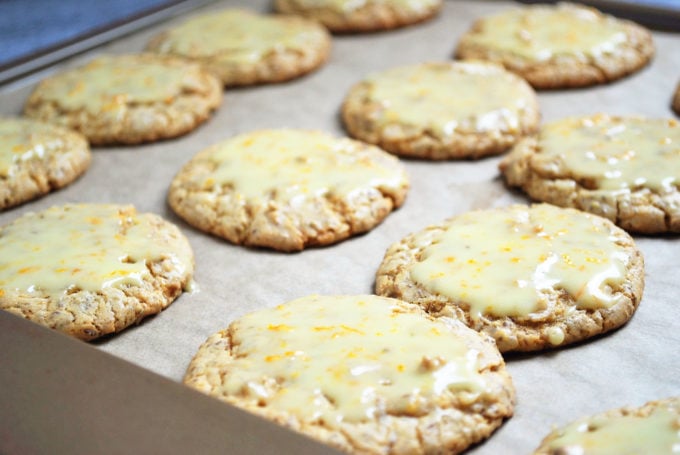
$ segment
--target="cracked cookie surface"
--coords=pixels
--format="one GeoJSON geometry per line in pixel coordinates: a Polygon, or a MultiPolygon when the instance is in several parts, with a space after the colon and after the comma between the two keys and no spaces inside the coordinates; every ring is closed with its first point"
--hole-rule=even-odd
{"type": "Polygon", "coordinates": [[[491,338],[468,329],[457,320],[432,318],[416,306],[398,300],[369,295],[353,296],[310,296],[243,316],[205,341],[189,365],[184,381],[190,387],[317,439],[348,453],[383,454],[458,453],[486,438],[513,413],[515,390],[502,358],[491,338]]]}
{"type": "Polygon", "coordinates": [[[521,188],[533,199],[565,207],[572,207],[605,217],[630,232],[649,234],[680,233],[680,123],[673,119],[653,119],[638,117],[620,117],[598,114],[592,116],[568,118],[545,124],[536,136],[528,137],[518,143],[499,165],[507,183],[521,188]]]}
{"type": "Polygon", "coordinates": [[[101,204],[70,204],[35,213],[31,212],[4,226],[0,231],[0,309],[84,340],[89,340],[121,330],[163,310],[189,286],[193,275],[193,253],[187,240],[176,227],[154,214],[137,213],[133,206],[101,204]]]}
{"type": "Polygon", "coordinates": [[[472,328],[493,337],[501,351],[531,351],[567,345],[620,327],[632,317],[641,299],[644,285],[644,264],[642,255],[629,235],[606,219],[572,209],[566,209],[544,204],[529,207],[520,205],[465,213],[407,236],[388,249],[376,275],[376,294],[401,299],[421,306],[432,315],[457,318],[472,328]]]}
{"type": "Polygon", "coordinates": [[[81,135],[65,128],[28,119],[4,117],[0,119],[0,210],[8,208],[39,197],[68,185],[85,172],[91,162],[91,154],[87,140],[81,135]]]}
{"type": "Polygon", "coordinates": [[[545,89],[585,86],[610,82],[639,70],[651,60],[655,51],[651,33],[643,27],[633,22],[606,15],[593,8],[569,3],[559,3],[555,5],[535,5],[512,9],[495,15],[479,19],[460,39],[455,53],[457,58],[493,61],[520,75],[536,88],[545,89]]]}
{"type": "Polygon", "coordinates": [[[409,183],[404,167],[397,159],[376,147],[346,138],[337,138],[321,132],[289,129],[257,131],[241,134],[202,151],[186,164],[174,178],[169,189],[168,200],[174,211],[193,226],[237,244],[272,248],[283,251],[297,251],[309,246],[330,244],[372,229],[404,201],[409,183]]]}
{"type": "Polygon", "coordinates": [[[342,117],[345,127],[351,136],[379,146],[396,155],[434,160],[476,158],[502,153],[524,136],[536,131],[540,118],[538,102],[534,91],[523,79],[495,64],[483,62],[441,62],[420,64],[394,68],[370,75],[351,89],[342,105],[342,117]]]}
{"type": "Polygon", "coordinates": [[[316,69],[326,62],[330,54],[331,39],[327,30],[315,21],[293,16],[277,15],[264,15],[240,9],[229,9],[193,17],[181,24],[162,32],[151,40],[147,46],[147,50],[158,53],[176,55],[197,62],[218,76],[226,87],[281,82],[299,77],[316,69]]]}
{"type": "Polygon", "coordinates": [[[335,33],[370,32],[392,29],[407,26],[428,20],[434,16],[440,11],[443,4],[442,0],[370,0],[358,2],[351,0],[275,0],[275,7],[280,13],[298,14],[318,21],[335,33]]]}
{"type": "Polygon", "coordinates": [[[191,63],[179,58],[152,54],[129,54],[98,57],[85,65],[56,74],[41,81],[29,97],[24,108],[24,113],[28,117],[68,127],[85,135],[92,145],[123,144],[135,144],[160,140],[175,137],[189,132],[208,119],[222,101],[222,88],[217,78],[195,63],[191,63]]]}

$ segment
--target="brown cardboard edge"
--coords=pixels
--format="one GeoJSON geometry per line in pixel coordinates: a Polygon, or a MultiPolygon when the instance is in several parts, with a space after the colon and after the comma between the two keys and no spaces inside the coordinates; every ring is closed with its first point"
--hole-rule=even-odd
{"type": "Polygon", "coordinates": [[[301,454],[338,453],[331,448],[149,371],[99,350],[85,343],[20,318],[4,311],[0,311],[0,454],[42,454],[51,453],[88,454],[148,453],[179,454],[195,453],[200,454],[267,454],[290,453],[301,454]]]}

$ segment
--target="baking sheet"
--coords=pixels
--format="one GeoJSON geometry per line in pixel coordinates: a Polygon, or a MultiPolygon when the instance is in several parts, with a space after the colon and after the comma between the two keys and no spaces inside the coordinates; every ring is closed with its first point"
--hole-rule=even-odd
{"type": "MultiPolygon", "coordinates": [[[[0,223],[5,224],[24,213],[70,202],[134,203],[140,211],[154,211],[179,225],[195,250],[197,292],[185,294],[162,313],[119,334],[91,344],[94,348],[113,354],[174,381],[180,381],[193,354],[206,337],[249,311],[269,307],[309,294],[361,294],[373,291],[374,274],[388,246],[407,234],[448,217],[469,210],[528,202],[522,194],[508,190],[498,176],[498,157],[476,161],[448,162],[404,161],[411,178],[411,189],[405,204],[371,232],[333,246],[289,254],[239,247],[195,230],[174,215],[165,203],[166,191],[175,172],[199,150],[238,133],[261,128],[292,127],[318,129],[342,136],[338,110],[349,87],[369,73],[398,65],[449,59],[457,40],[475,18],[513,6],[509,1],[446,1],[442,15],[429,23],[385,33],[334,37],[331,60],[315,74],[284,84],[227,90],[223,105],[209,122],[183,138],[143,146],[95,148],[91,168],[78,181],[63,190],[0,214],[0,223]]],[[[583,415],[625,405],[639,405],[650,400],[680,394],[680,324],[675,316],[680,291],[677,260],[680,255],[679,236],[635,237],[646,259],[646,284],[644,297],[634,318],[620,330],[572,347],[528,355],[507,355],[506,360],[517,390],[517,412],[486,442],[469,451],[474,454],[529,453],[552,427],[583,415]]],[[[609,85],[578,90],[542,92],[538,95],[544,121],[599,112],[671,117],[670,97],[680,76],[680,34],[654,32],[657,54],[652,64],[635,75],[609,85]]],[[[0,114],[18,114],[35,83],[55,70],[80,64],[98,54],[141,51],[149,38],[163,28],[185,20],[178,18],[124,38],[24,80],[0,87],[0,114]]],[[[270,6],[268,1],[221,1],[200,11],[229,6],[239,6],[266,11],[270,6]]]]}

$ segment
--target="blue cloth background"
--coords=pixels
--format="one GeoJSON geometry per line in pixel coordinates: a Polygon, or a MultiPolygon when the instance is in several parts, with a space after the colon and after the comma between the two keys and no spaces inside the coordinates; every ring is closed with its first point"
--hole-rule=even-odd
{"type": "Polygon", "coordinates": [[[49,47],[54,44],[72,39],[106,25],[132,16],[169,2],[165,0],[0,0],[0,66],[18,58],[49,47]]]}
{"type": "MultiPolygon", "coordinates": [[[[166,0],[0,0],[0,67],[16,59],[90,32],[98,28],[159,6],[174,2],[166,0]]],[[[622,3],[635,3],[643,5],[672,7],[677,10],[680,6],[680,0],[627,0],[622,3]]]]}

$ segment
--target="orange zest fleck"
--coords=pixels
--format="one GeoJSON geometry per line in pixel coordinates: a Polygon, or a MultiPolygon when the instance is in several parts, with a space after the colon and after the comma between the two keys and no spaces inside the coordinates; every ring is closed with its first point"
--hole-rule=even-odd
{"type": "Polygon", "coordinates": [[[289,331],[293,328],[285,324],[279,324],[275,325],[273,324],[269,324],[268,326],[268,330],[273,331],[289,331]]]}

